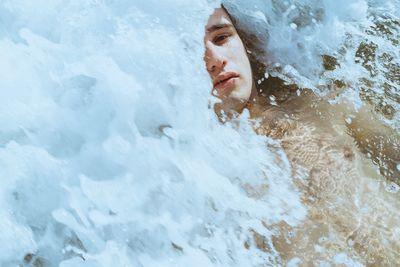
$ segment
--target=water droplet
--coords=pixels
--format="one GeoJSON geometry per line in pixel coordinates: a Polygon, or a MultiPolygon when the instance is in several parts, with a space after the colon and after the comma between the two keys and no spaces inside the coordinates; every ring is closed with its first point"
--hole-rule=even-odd
{"type": "Polygon", "coordinates": [[[400,186],[392,182],[390,183],[385,186],[385,190],[390,193],[396,193],[400,190],[400,186]]]}

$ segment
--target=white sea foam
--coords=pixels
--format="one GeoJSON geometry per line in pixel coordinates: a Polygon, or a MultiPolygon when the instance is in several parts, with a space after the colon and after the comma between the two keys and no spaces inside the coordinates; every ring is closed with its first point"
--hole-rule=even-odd
{"type": "Polygon", "coordinates": [[[273,154],[264,148],[271,141],[254,136],[244,117],[239,130],[220,125],[211,109],[210,82],[204,69],[202,40],[205,22],[216,4],[199,1],[118,1],[53,2],[49,5],[39,1],[3,1],[1,5],[2,30],[0,44],[2,59],[0,64],[1,104],[0,154],[2,180],[0,184],[2,209],[0,239],[7,247],[1,247],[0,266],[14,266],[19,263],[42,264],[49,266],[202,266],[218,265],[230,266],[235,262],[247,265],[275,259],[276,255],[251,251],[244,253],[244,244],[252,230],[270,236],[262,222],[275,223],[283,219],[293,225],[305,215],[296,191],[291,186],[289,165],[280,148],[273,154]],[[253,185],[268,184],[268,194],[257,200],[248,196],[242,188],[244,184],[253,185]]]}
{"type": "MultiPolygon", "coordinates": [[[[270,69],[270,73],[274,75],[282,75],[290,81],[307,87],[316,89],[319,85],[326,84],[331,78],[344,80],[350,85],[359,88],[359,79],[370,77],[370,73],[357,62],[355,62],[355,56],[362,40],[368,42],[373,41],[379,46],[378,54],[386,52],[393,55],[392,63],[399,64],[398,49],[390,43],[382,32],[375,35],[366,33],[376,18],[389,18],[398,19],[400,5],[399,1],[371,1],[363,0],[341,1],[318,1],[312,0],[290,1],[232,0],[226,0],[237,17],[244,21],[251,17],[252,23],[245,22],[244,25],[250,25],[246,30],[255,32],[259,37],[266,47],[266,54],[264,58],[270,69]],[[338,67],[333,71],[324,73],[322,61],[322,55],[331,55],[337,58],[338,67]],[[282,73],[281,69],[287,66],[296,69],[296,75],[282,73]],[[259,16],[261,10],[263,17],[259,16]]],[[[372,59],[376,62],[378,73],[383,73],[384,69],[378,57],[372,59]]],[[[390,31],[396,40],[398,33],[398,26],[390,31]]],[[[384,77],[380,77],[375,80],[388,80],[384,77]]]]}
{"type": "MultiPolygon", "coordinates": [[[[0,244],[0,266],[11,266],[39,262],[45,266],[77,267],[83,266],[257,266],[265,263],[278,264],[280,259],[272,249],[269,253],[253,249],[247,250],[243,244],[254,231],[264,235],[268,243],[271,234],[261,222],[273,224],[283,220],[293,226],[306,215],[291,181],[289,164],[278,143],[253,134],[244,114],[239,126],[220,125],[210,107],[215,100],[210,95],[210,82],[203,64],[203,35],[205,22],[217,3],[212,1],[165,0],[129,1],[86,0],[82,1],[5,0],[0,3],[0,209],[0,244]],[[252,198],[243,190],[244,184],[256,188],[267,184],[267,192],[260,198],[252,198]]],[[[363,24],[366,17],[367,1],[357,0],[333,6],[330,1],[301,1],[305,5],[323,9],[327,15],[310,26],[291,27],[291,12],[298,10],[297,6],[286,11],[287,16],[279,19],[267,9],[272,5],[257,6],[255,17],[269,22],[270,40],[268,47],[270,62],[280,62],[298,78],[302,77],[309,81],[318,73],[318,55],[339,45],[345,31],[352,30],[347,22],[363,24]],[[307,42],[313,45],[304,47],[297,45],[307,42]]]]}

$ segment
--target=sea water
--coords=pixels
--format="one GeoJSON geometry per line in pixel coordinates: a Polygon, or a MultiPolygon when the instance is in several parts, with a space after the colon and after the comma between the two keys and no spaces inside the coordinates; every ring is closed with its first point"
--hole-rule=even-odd
{"type": "MultiPolygon", "coordinates": [[[[220,124],[211,107],[216,100],[210,94],[211,83],[203,62],[203,44],[204,26],[210,14],[220,3],[216,1],[194,0],[135,1],[91,0],[76,1],[2,0],[0,7],[0,266],[57,266],[68,267],[91,266],[267,266],[281,264],[281,260],[271,241],[272,231],[265,227],[283,221],[294,227],[308,214],[300,199],[300,194],[292,182],[290,164],[278,141],[255,135],[245,113],[241,116],[239,124],[220,124]],[[264,250],[246,246],[255,234],[263,237],[264,250]],[[245,188],[250,188],[257,193],[251,194],[245,188]]],[[[268,38],[265,44],[269,73],[315,90],[336,80],[342,80],[350,86],[342,94],[353,98],[354,103],[362,103],[361,86],[369,93],[382,122],[399,132],[400,122],[398,113],[399,101],[399,1],[309,1],[236,1],[244,11],[265,22],[268,38]],[[326,73],[322,54],[334,57],[339,67],[326,73]]],[[[360,264],[339,253],[335,258],[336,263],[352,266],[360,264]]]]}

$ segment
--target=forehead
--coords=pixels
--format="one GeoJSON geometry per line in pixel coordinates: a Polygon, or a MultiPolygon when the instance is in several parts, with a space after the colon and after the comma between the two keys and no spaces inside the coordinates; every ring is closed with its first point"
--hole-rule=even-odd
{"type": "Polygon", "coordinates": [[[228,26],[233,26],[231,19],[230,20],[229,16],[223,8],[216,8],[213,13],[209,18],[206,27],[206,33],[209,33],[219,28],[228,26]]]}

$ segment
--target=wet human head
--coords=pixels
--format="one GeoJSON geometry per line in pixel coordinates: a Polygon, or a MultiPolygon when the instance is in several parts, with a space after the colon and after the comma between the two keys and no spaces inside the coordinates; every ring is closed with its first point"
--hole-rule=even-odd
{"type": "Polygon", "coordinates": [[[217,104],[217,108],[226,111],[234,111],[240,113],[246,105],[249,100],[255,93],[255,86],[253,78],[253,74],[250,62],[245,45],[240,37],[230,16],[223,6],[214,10],[214,13],[210,16],[206,26],[204,41],[205,47],[205,61],[207,70],[213,82],[213,89],[212,94],[221,99],[221,103],[217,104]]]}

